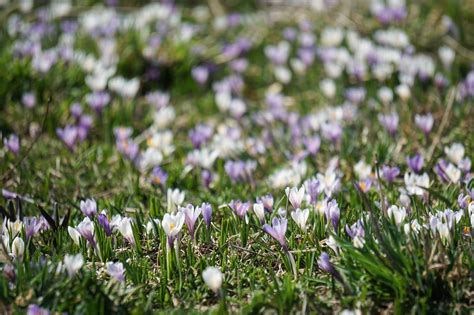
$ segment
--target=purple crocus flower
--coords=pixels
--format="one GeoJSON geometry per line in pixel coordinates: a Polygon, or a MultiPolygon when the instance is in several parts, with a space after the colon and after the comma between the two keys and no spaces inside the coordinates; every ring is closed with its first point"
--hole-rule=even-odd
{"type": "Polygon", "coordinates": [[[79,118],[79,119],[77,127],[77,136],[80,141],[84,141],[86,139],[93,122],[93,118],[89,115],[84,115],[79,118]]]}
{"type": "Polygon", "coordinates": [[[209,69],[205,66],[198,66],[193,68],[191,73],[194,80],[200,84],[200,85],[204,85],[207,81],[209,76],[209,69]]]}
{"type": "Polygon", "coordinates": [[[90,245],[96,248],[96,242],[94,238],[94,226],[93,222],[88,218],[90,217],[86,217],[76,228],[76,229],[82,237],[88,241],[90,245]]]}
{"type": "Polygon", "coordinates": [[[207,228],[209,229],[210,227],[212,216],[212,206],[208,203],[202,203],[200,210],[202,213],[207,228]]]}
{"type": "Polygon", "coordinates": [[[248,202],[248,201],[244,203],[239,200],[232,200],[229,205],[230,208],[242,219],[244,219],[250,207],[250,202],[248,202]]]}
{"type": "Polygon", "coordinates": [[[353,239],[356,237],[361,237],[362,239],[365,235],[365,231],[361,220],[359,220],[350,227],[347,224],[345,227],[346,233],[353,239]]]}
{"type": "Polygon", "coordinates": [[[9,151],[16,155],[18,155],[20,150],[20,141],[18,136],[14,134],[11,134],[9,137],[4,139],[4,144],[5,146],[8,150],[9,151]]]}
{"type": "Polygon", "coordinates": [[[97,204],[95,200],[93,199],[86,199],[85,201],[81,201],[80,204],[80,208],[84,215],[90,218],[92,218],[96,216],[97,214],[97,204]]]}
{"type": "Polygon", "coordinates": [[[78,103],[76,102],[71,105],[70,110],[71,115],[77,120],[81,117],[83,111],[82,106],[78,103]]]}
{"type": "Polygon", "coordinates": [[[284,218],[279,219],[277,218],[273,218],[271,227],[269,224],[264,224],[263,229],[263,230],[275,239],[282,247],[284,251],[288,251],[288,247],[286,243],[285,236],[285,235],[287,228],[287,220],[284,218]]]}
{"type": "Polygon", "coordinates": [[[272,213],[273,211],[274,198],[273,197],[270,193],[259,198],[256,198],[257,203],[262,203],[264,207],[264,208],[267,212],[272,213]]]}
{"type": "Polygon", "coordinates": [[[232,182],[252,182],[252,175],[255,170],[257,165],[255,161],[240,161],[242,160],[236,161],[229,160],[225,163],[224,167],[227,174],[230,178],[232,182]]]}
{"type": "Polygon", "coordinates": [[[106,265],[106,269],[108,274],[113,278],[120,282],[123,282],[125,279],[124,273],[125,271],[122,263],[120,262],[112,263],[114,262],[107,262],[106,265]]]}
{"type": "Polygon", "coordinates": [[[339,224],[340,210],[336,201],[336,200],[332,199],[334,200],[329,201],[325,210],[326,218],[329,223],[330,221],[334,228],[334,231],[337,231],[338,225],[339,224]]]}
{"type": "Polygon", "coordinates": [[[359,104],[364,100],[366,96],[366,92],[365,88],[361,87],[355,87],[351,88],[348,88],[345,93],[345,96],[348,101],[355,105],[359,104]]]}
{"type": "Polygon", "coordinates": [[[310,203],[314,204],[315,205],[317,203],[319,195],[321,194],[322,190],[321,184],[320,181],[314,178],[309,180],[306,183],[306,191],[307,193],[310,197],[310,203]]]}
{"type": "Polygon", "coordinates": [[[202,210],[200,207],[196,207],[196,209],[193,205],[189,204],[184,208],[179,209],[184,212],[185,218],[185,222],[187,226],[191,239],[194,240],[195,228],[195,224],[200,215],[202,210]]]}
{"type": "Polygon", "coordinates": [[[425,135],[426,136],[429,134],[433,126],[434,121],[433,117],[431,113],[430,113],[426,115],[415,115],[415,123],[418,127],[425,135]]]}
{"type": "Polygon", "coordinates": [[[316,155],[318,152],[320,147],[321,141],[318,135],[313,137],[307,137],[303,139],[303,142],[305,146],[307,151],[313,155],[316,155]]]}
{"type": "Polygon", "coordinates": [[[48,309],[42,308],[36,304],[30,304],[27,309],[27,315],[48,315],[51,313],[47,310],[48,309]]]}
{"type": "Polygon", "coordinates": [[[42,227],[42,222],[36,218],[34,217],[25,217],[23,220],[25,230],[26,238],[26,243],[30,239],[40,231],[42,227]]]}
{"type": "Polygon", "coordinates": [[[457,200],[458,204],[461,209],[465,209],[469,206],[468,205],[470,198],[469,194],[465,195],[466,194],[462,193],[458,196],[457,200]]]}
{"type": "Polygon", "coordinates": [[[327,123],[322,125],[322,133],[323,137],[329,140],[334,143],[337,143],[340,139],[342,135],[342,128],[339,124],[335,123],[327,123]]]}
{"type": "Polygon", "coordinates": [[[113,129],[113,132],[116,139],[118,141],[128,140],[131,136],[133,132],[131,128],[125,127],[117,127],[113,129]]]}
{"type": "Polygon", "coordinates": [[[104,107],[109,103],[111,98],[109,93],[105,91],[100,91],[98,92],[94,92],[86,96],[86,101],[92,109],[96,111],[97,113],[101,113],[104,107]]]}
{"type": "Polygon", "coordinates": [[[77,127],[69,125],[63,128],[64,129],[59,128],[55,129],[58,136],[68,148],[72,151],[74,151],[76,143],[78,139],[78,132],[77,127]]]}
{"type": "Polygon", "coordinates": [[[399,118],[398,114],[395,112],[391,112],[393,113],[387,114],[386,115],[380,114],[378,117],[379,121],[382,125],[389,133],[390,135],[394,136],[396,133],[398,128],[399,118]]]}
{"type": "Polygon", "coordinates": [[[195,148],[199,148],[205,143],[212,137],[213,131],[212,127],[209,126],[204,124],[198,124],[194,129],[189,132],[189,137],[192,143],[195,148]]]}
{"type": "Polygon", "coordinates": [[[211,171],[207,169],[203,169],[201,172],[201,181],[204,187],[209,188],[214,178],[214,176],[211,171]]]}
{"type": "Polygon", "coordinates": [[[330,261],[330,257],[329,256],[326,252],[322,252],[317,262],[320,269],[332,275],[333,277],[342,282],[342,280],[341,276],[337,270],[334,267],[330,261]]]}
{"type": "Polygon", "coordinates": [[[22,94],[22,102],[25,107],[29,109],[33,108],[36,104],[36,98],[34,94],[35,93],[29,92],[22,94]]]}
{"type": "Polygon", "coordinates": [[[391,167],[387,165],[383,165],[382,168],[382,176],[386,181],[390,183],[393,182],[400,173],[400,169],[397,167],[391,167]]]}
{"type": "Polygon", "coordinates": [[[152,184],[159,185],[165,185],[168,177],[168,175],[161,167],[157,166],[152,169],[150,181],[152,184]]]}
{"type": "Polygon", "coordinates": [[[442,159],[440,159],[438,163],[434,166],[434,169],[437,174],[441,180],[441,181],[445,182],[449,182],[450,180],[449,176],[446,174],[446,170],[449,164],[446,160],[442,159]]]}
{"type": "Polygon", "coordinates": [[[99,214],[98,219],[98,223],[103,227],[105,232],[107,236],[110,236],[112,232],[110,226],[109,221],[105,212],[106,211],[103,211],[99,214]]]}
{"type": "Polygon", "coordinates": [[[424,157],[419,154],[414,155],[416,156],[411,157],[407,157],[407,163],[410,169],[414,172],[418,174],[421,170],[423,168],[424,162],[424,157]]]}

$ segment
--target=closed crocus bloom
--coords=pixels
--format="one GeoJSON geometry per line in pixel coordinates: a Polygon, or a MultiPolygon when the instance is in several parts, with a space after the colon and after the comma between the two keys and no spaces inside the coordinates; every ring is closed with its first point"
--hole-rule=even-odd
{"type": "Polygon", "coordinates": [[[338,271],[335,269],[330,261],[330,259],[329,255],[325,252],[322,252],[317,262],[320,269],[332,275],[337,280],[342,282],[342,278],[338,271]]]}
{"type": "Polygon", "coordinates": [[[288,186],[285,190],[286,195],[288,199],[291,204],[295,209],[300,208],[303,201],[305,197],[305,189],[304,185],[302,185],[299,190],[297,187],[292,187],[291,190],[288,186]]]}
{"type": "Polygon", "coordinates": [[[335,231],[337,231],[338,225],[339,224],[340,210],[336,201],[337,200],[332,200],[328,202],[327,207],[325,212],[327,221],[329,222],[330,221],[333,226],[335,231]]]}
{"type": "Polygon", "coordinates": [[[235,213],[237,215],[242,219],[245,219],[249,208],[250,208],[250,202],[243,202],[239,200],[232,200],[229,205],[229,206],[235,213]]]}
{"type": "Polygon", "coordinates": [[[253,210],[255,214],[259,220],[262,225],[265,221],[265,211],[264,207],[262,203],[255,203],[253,206],[253,210]]]}
{"type": "Polygon", "coordinates": [[[398,226],[402,225],[401,224],[404,220],[407,214],[406,209],[402,207],[400,208],[395,205],[392,205],[387,211],[389,217],[394,219],[396,225],[398,226]]]}
{"type": "Polygon", "coordinates": [[[209,288],[217,294],[222,285],[223,279],[223,275],[221,271],[216,267],[208,267],[203,271],[202,276],[204,281],[209,288]]]}
{"type": "Polygon", "coordinates": [[[300,210],[302,209],[297,209],[291,213],[291,216],[297,225],[305,232],[306,232],[306,223],[309,216],[309,209],[300,210]]]}
{"type": "Polygon", "coordinates": [[[25,247],[24,241],[19,237],[17,237],[13,240],[11,250],[11,255],[16,259],[20,259],[22,258],[24,253],[25,247]]]}
{"type": "Polygon", "coordinates": [[[66,268],[69,277],[73,277],[82,267],[84,263],[84,261],[82,255],[80,253],[76,255],[66,255],[64,258],[64,265],[66,268]]]}
{"type": "Polygon", "coordinates": [[[80,234],[83,237],[95,248],[96,244],[94,236],[94,225],[92,221],[87,217],[76,227],[76,229],[80,234]]]}
{"type": "Polygon", "coordinates": [[[133,245],[135,242],[133,231],[131,223],[132,223],[132,219],[130,218],[124,217],[126,218],[123,218],[118,226],[118,229],[120,233],[129,243],[133,245]]]}
{"type": "Polygon", "coordinates": [[[194,206],[190,204],[189,204],[184,208],[180,208],[180,209],[184,214],[185,220],[191,239],[194,240],[195,226],[195,224],[197,220],[201,213],[202,209],[198,207],[194,208],[194,206]]]}
{"type": "Polygon", "coordinates": [[[383,165],[382,168],[382,176],[386,181],[390,183],[393,182],[400,173],[400,169],[397,167],[391,167],[387,165],[383,165]]]}
{"type": "Polygon", "coordinates": [[[106,270],[109,275],[116,280],[120,282],[123,282],[125,279],[124,273],[125,271],[122,263],[120,262],[115,262],[117,263],[111,262],[107,262],[106,265],[106,270]]]}
{"type": "Polygon", "coordinates": [[[183,212],[179,212],[175,214],[165,214],[162,220],[162,226],[168,238],[168,243],[171,247],[178,234],[182,228],[185,220],[183,212]]]}
{"type": "Polygon", "coordinates": [[[78,245],[80,244],[80,240],[81,234],[74,228],[69,226],[68,229],[68,233],[75,244],[78,245]]]}
{"type": "Polygon", "coordinates": [[[212,213],[212,206],[208,203],[202,203],[201,208],[202,214],[207,228],[209,228],[211,223],[212,213]]]}
{"type": "Polygon", "coordinates": [[[407,157],[407,163],[411,170],[416,173],[419,173],[423,167],[424,163],[424,157],[419,154],[414,155],[416,156],[411,157],[407,157]]]}
{"type": "Polygon", "coordinates": [[[86,199],[85,201],[81,201],[80,204],[80,208],[84,215],[90,218],[94,217],[97,213],[97,204],[95,200],[93,199],[86,199]]]}

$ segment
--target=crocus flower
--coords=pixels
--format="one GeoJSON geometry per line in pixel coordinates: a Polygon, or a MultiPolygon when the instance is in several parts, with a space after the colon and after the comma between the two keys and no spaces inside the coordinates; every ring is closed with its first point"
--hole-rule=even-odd
{"type": "Polygon", "coordinates": [[[202,212],[203,217],[206,224],[206,226],[209,230],[210,227],[212,215],[212,206],[208,203],[202,203],[201,207],[200,208],[202,212]]]}
{"type": "Polygon", "coordinates": [[[118,227],[118,229],[121,235],[131,244],[135,244],[135,240],[132,227],[132,219],[127,217],[123,217],[118,227]]]}
{"type": "Polygon", "coordinates": [[[99,91],[101,92],[94,92],[86,96],[86,101],[91,108],[98,113],[101,113],[103,109],[110,101],[110,95],[108,92],[104,91],[99,91]]]}
{"type": "Polygon", "coordinates": [[[20,150],[20,141],[18,136],[14,134],[11,134],[9,137],[4,139],[4,145],[8,150],[9,151],[16,155],[18,155],[18,154],[20,150]]]}
{"type": "Polygon", "coordinates": [[[329,201],[325,212],[327,221],[330,222],[333,226],[335,231],[337,231],[338,226],[339,222],[340,212],[337,202],[333,199],[334,200],[329,201]]]}
{"type": "Polygon", "coordinates": [[[381,114],[378,117],[379,121],[382,125],[389,133],[389,134],[393,136],[396,134],[398,127],[399,117],[397,113],[393,112],[385,115],[381,114]]]}
{"type": "Polygon", "coordinates": [[[77,140],[78,140],[78,132],[77,127],[69,125],[62,129],[60,128],[55,129],[58,136],[68,148],[72,151],[75,149],[75,145],[77,140]]]}
{"type": "Polygon", "coordinates": [[[209,69],[205,66],[198,66],[194,68],[193,68],[191,73],[194,80],[200,84],[201,85],[205,84],[207,82],[209,75],[209,69]]]}
{"type": "Polygon", "coordinates": [[[446,154],[450,161],[458,165],[462,160],[464,158],[465,150],[464,146],[462,144],[458,143],[454,143],[449,147],[445,147],[444,150],[445,154],[446,154]]]}
{"type": "Polygon", "coordinates": [[[34,217],[25,217],[23,220],[25,230],[26,238],[27,243],[29,239],[30,239],[40,231],[42,227],[41,221],[34,217]]]}
{"type": "Polygon", "coordinates": [[[318,262],[318,264],[319,268],[328,273],[333,274],[336,272],[336,271],[330,261],[330,257],[329,256],[326,252],[322,252],[317,262],[318,262]]]}
{"type": "Polygon", "coordinates": [[[229,205],[230,208],[242,219],[244,219],[250,207],[250,202],[248,202],[248,201],[244,203],[239,200],[232,200],[229,205]]]}
{"type": "Polygon", "coordinates": [[[433,121],[433,117],[430,112],[429,114],[425,115],[415,115],[415,123],[422,132],[427,136],[430,132],[433,126],[434,120],[433,121]]]}
{"type": "Polygon", "coordinates": [[[11,250],[11,255],[13,258],[21,260],[23,256],[25,248],[25,246],[24,242],[21,237],[17,236],[18,237],[15,237],[12,243],[11,250]]]}
{"type": "Polygon", "coordinates": [[[424,163],[424,157],[419,154],[414,155],[416,156],[411,157],[407,157],[407,163],[411,170],[416,173],[420,173],[420,172],[423,167],[424,163]]]}
{"type": "Polygon", "coordinates": [[[163,185],[165,184],[168,177],[168,175],[161,167],[157,166],[156,166],[152,169],[151,173],[150,178],[151,183],[157,185],[163,185]]]}
{"type": "Polygon", "coordinates": [[[104,210],[99,214],[98,219],[99,224],[103,227],[105,232],[107,236],[110,236],[112,232],[110,227],[109,223],[105,210],[104,210]]]}
{"type": "Polygon", "coordinates": [[[195,208],[193,205],[189,204],[185,207],[180,208],[180,212],[181,211],[184,213],[186,226],[187,226],[191,239],[194,240],[194,236],[195,232],[194,227],[195,229],[195,224],[201,213],[202,209],[198,207],[195,208]]]}
{"type": "Polygon", "coordinates": [[[76,255],[65,255],[64,260],[64,265],[66,268],[68,275],[68,276],[72,278],[82,267],[84,263],[84,259],[80,253],[76,255]]]}
{"type": "Polygon", "coordinates": [[[272,195],[270,194],[268,194],[256,199],[257,203],[261,203],[266,211],[270,213],[272,213],[273,209],[274,200],[272,195]]]}
{"type": "Polygon", "coordinates": [[[95,249],[96,246],[96,242],[94,238],[94,226],[93,222],[88,218],[90,217],[86,217],[76,228],[76,229],[82,237],[86,239],[95,249]]]}
{"type": "Polygon", "coordinates": [[[50,313],[47,309],[43,308],[36,304],[30,304],[27,309],[26,315],[49,315],[50,313]]]}
{"type": "Polygon", "coordinates": [[[74,228],[69,226],[68,229],[68,233],[75,244],[78,245],[80,244],[80,239],[81,235],[78,231],[78,230],[74,228]]]}
{"type": "Polygon", "coordinates": [[[180,206],[184,201],[185,196],[185,192],[183,190],[183,192],[178,189],[172,189],[168,188],[167,193],[168,212],[174,212],[177,206],[180,206]]]}
{"type": "Polygon", "coordinates": [[[287,221],[285,218],[277,219],[279,218],[274,218],[272,222],[272,226],[266,224],[263,226],[263,230],[271,236],[277,241],[278,241],[284,250],[284,251],[288,251],[288,247],[286,243],[285,236],[285,235],[287,228],[287,221]]]}
{"type": "Polygon", "coordinates": [[[90,218],[92,218],[96,216],[97,212],[97,204],[95,200],[93,199],[86,199],[85,201],[81,201],[80,204],[80,208],[84,215],[90,218]]]}
{"type": "Polygon", "coordinates": [[[383,165],[382,168],[382,178],[386,180],[386,181],[390,183],[393,182],[400,173],[400,169],[397,167],[391,167],[387,165],[383,165]]]}
{"type": "Polygon", "coordinates": [[[117,263],[111,262],[107,262],[106,265],[106,270],[109,275],[113,278],[119,282],[123,282],[125,279],[124,273],[125,271],[122,263],[120,262],[115,262],[117,263]]]}
{"type": "Polygon", "coordinates": [[[261,203],[258,202],[253,204],[253,210],[258,219],[259,219],[260,223],[260,224],[264,224],[265,220],[265,211],[264,207],[262,203],[261,203]]]}
{"type": "Polygon", "coordinates": [[[216,267],[208,267],[203,271],[202,276],[204,281],[209,288],[217,294],[222,285],[223,279],[223,275],[221,271],[216,267]]]}
{"type": "Polygon", "coordinates": [[[303,184],[299,189],[296,187],[292,187],[291,190],[288,186],[285,190],[286,195],[288,199],[291,204],[295,209],[300,208],[303,201],[305,197],[305,188],[303,184]]]}
{"type": "Polygon", "coordinates": [[[163,218],[162,221],[162,226],[167,236],[168,240],[168,244],[171,248],[172,247],[174,241],[177,237],[184,224],[185,218],[184,214],[182,212],[178,212],[175,214],[170,214],[166,213],[163,218]]]}
{"type": "Polygon", "coordinates": [[[390,218],[393,218],[397,226],[401,226],[400,225],[404,220],[407,214],[407,212],[405,208],[401,207],[400,208],[395,205],[392,205],[392,206],[388,208],[387,213],[390,218]]]}
{"type": "Polygon", "coordinates": [[[292,212],[291,211],[291,216],[295,222],[303,231],[304,232],[306,232],[307,226],[306,228],[306,223],[308,219],[309,215],[309,209],[300,210],[299,208],[292,212]]]}

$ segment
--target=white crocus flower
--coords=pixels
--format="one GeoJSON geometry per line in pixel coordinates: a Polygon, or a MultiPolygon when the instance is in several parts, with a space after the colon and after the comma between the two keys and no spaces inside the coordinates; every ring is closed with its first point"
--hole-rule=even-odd
{"type": "Polygon", "coordinates": [[[16,237],[13,241],[12,243],[11,254],[14,258],[19,259],[21,259],[22,258],[24,253],[25,247],[24,241],[19,237],[16,237]]]}
{"type": "Polygon", "coordinates": [[[304,185],[302,185],[299,190],[297,187],[292,187],[291,190],[288,186],[285,190],[286,195],[288,199],[291,204],[295,209],[300,208],[301,205],[305,197],[305,189],[304,185]]]}
{"type": "Polygon", "coordinates": [[[124,217],[126,218],[123,218],[118,226],[118,229],[120,233],[129,243],[134,244],[135,242],[133,231],[131,223],[132,222],[131,218],[124,217]]]}
{"type": "Polygon", "coordinates": [[[444,151],[448,158],[454,163],[458,165],[462,160],[464,158],[465,150],[464,146],[462,144],[458,143],[454,143],[449,147],[445,147],[444,151]]]}
{"type": "Polygon", "coordinates": [[[171,245],[175,239],[182,228],[185,220],[185,217],[183,212],[177,212],[176,214],[172,214],[166,213],[163,218],[162,221],[162,226],[168,238],[168,244],[171,245]]]}
{"type": "Polygon", "coordinates": [[[309,209],[306,209],[302,210],[298,208],[290,214],[292,218],[299,227],[305,232],[306,232],[307,226],[306,228],[306,223],[308,219],[309,215],[309,209]]]}
{"type": "Polygon", "coordinates": [[[217,294],[222,285],[223,279],[223,275],[221,271],[218,268],[214,267],[208,267],[203,271],[202,276],[204,281],[209,288],[217,294]]]}
{"type": "Polygon", "coordinates": [[[167,200],[168,208],[167,208],[169,213],[173,213],[179,205],[180,206],[184,202],[185,194],[185,192],[178,189],[168,189],[167,192],[167,200]]]}
{"type": "Polygon", "coordinates": [[[406,209],[402,207],[400,207],[400,208],[395,205],[393,205],[387,210],[389,218],[393,218],[397,226],[401,226],[400,225],[404,220],[407,214],[406,209]]]}
{"type": "Polygon", "coordinates": [[[429,176],[425,173],[421,175],[419,175],[412,173],[406,172],[404,178],[405,184],[408,194],[412,195],[416,195],[423,196],[423,195],[425,191],[423,188],[429,188],[430,184],[429,176]]]}
{"type": "Polygon", "coordinates": [[[354,171],[360,180],[363,180],[369,178],[371,174],[372,170],[371,171],[371,166],[367,164],[364,160],[360,160],[354,167],[354,171]]]}
{"type": "Polygon", "coordinates": [[[254,204],[253,205],[253,210],[256,215],[258,218],[261,224],[263,224],[265,221],[265,214],[264,205],[261,203],[256,203],[254,204]]]}
{"type": "Polygon", "coordinates": [[[69,277],[73,277],[82,267],[84,263],[84,261],[82,255],[80,253],[76,255],[66,255],[64,258],[64,265],[66,268],[69,277]]]}
{"type": "Polygon", "coordinates": [[[81,235],[75,228],[68,226],[68,233],[75,244],[78,245],[80,244],[80,241],[81,235]]]}

